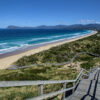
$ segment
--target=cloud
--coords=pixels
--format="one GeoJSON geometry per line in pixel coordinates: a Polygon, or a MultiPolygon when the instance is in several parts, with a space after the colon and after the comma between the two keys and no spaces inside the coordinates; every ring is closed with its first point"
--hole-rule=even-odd
{"type": "Polygon", "coordinates": [[[94,23],[97,21],[88,19],[86,20],[80,20],[80,23],[83,24],[94,23]]]}
{"type": "Polygon", "coordinates": [[[98,21],[95,23],[100,24],[100,22],[98,21]]]}
{"type": "Polygon", "coordinates": [[[80,24],[86,24],[95,23],[93,24],[97,23],[95,24],[100,24],[100,21],[92,20],[88,19],[86,20],[80,20],[80,24]]]}

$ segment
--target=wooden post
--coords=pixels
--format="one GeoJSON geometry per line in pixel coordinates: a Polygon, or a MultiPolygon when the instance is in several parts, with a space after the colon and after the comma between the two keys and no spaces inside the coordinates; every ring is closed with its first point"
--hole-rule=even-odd
{"type": "MultiPolygon", "coordinates": [[[[73,88],[72,92],[73,95],[75,89],[76,88],[73,88]]],[[[73,86],[74,87],[75,84],[73,81],[73,86]]]]}
{"type": "Polygon", "coordinates": [[[82,74],[79,79],[80,79],[80,82],[83,78],[83,72],[82,74]]]}
{"type": "Polygon", "coordinates": [[[41,84],[39,85],[38,86],[38,93],[39,97],[41,95],[43,95],[43,85],[41,84]]]}
{"type": "MultiPolygon", "coordinates": [[[[66,100],[65,99],[66,92],[63,92],[62,100],[66,100]]],[[[66,83],[63,83],[63,89],[66,89],[66,83]]]]}
{"type": "Polygon", "coordinates": [[[90,68],[90,74],[91,72],[91,66],[90,68]]]}

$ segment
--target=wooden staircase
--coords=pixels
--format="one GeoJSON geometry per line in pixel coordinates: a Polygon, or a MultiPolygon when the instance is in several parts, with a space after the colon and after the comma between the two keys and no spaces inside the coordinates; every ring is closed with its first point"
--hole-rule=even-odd
{"type": "Polygon", "coordinates": [[[97,69],[91,73],[90,74],[88,79],[82,79],[82,80],[76,90],[77,91],[73,91],[75,92],[69,97],[64,100],[100,100],[100,68],[99,70],[97,69]]]}

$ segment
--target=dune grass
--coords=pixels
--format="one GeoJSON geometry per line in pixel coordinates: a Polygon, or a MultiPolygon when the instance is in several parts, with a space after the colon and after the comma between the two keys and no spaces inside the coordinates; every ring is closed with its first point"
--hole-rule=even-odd
{"type": "MultiPolygon", "coordinates": [[[[41,68],[35,68],[34,66],[31,68],[29,68],[21,70],[0,70],[0,80],[4,81],[5,79],[6,81],[9,80],[7,81],[12,80],[54,80],[73,79],[76,77],[77,73],[75,69],[70,69],[62,68],[62,66],[58,67],[60,68],[55,67],[50,70],[50,68],[46,67],[48,68],[44,68],[41,66],[42,67],[38,66],[41,68]],[[73,74],[70,74],[71,73],[73,74]]],[[[33,97],[38,95],[38,91],[37,93],[38,89],[37,86],[26,86],[22,87],[18,87],[4,88],[0,88],[0,100],[25,100],[23,99],[28,98],[33,97]]],[[[59,90],[60,89],[62,89],[62,84],[54,84],[52,85],[45,85],[44,88],[44,93],[47,93],[59,90]]],[[[53,99],[55,100],[59,100],[59,98],[57,97],[55,98],[53,99]]]]}

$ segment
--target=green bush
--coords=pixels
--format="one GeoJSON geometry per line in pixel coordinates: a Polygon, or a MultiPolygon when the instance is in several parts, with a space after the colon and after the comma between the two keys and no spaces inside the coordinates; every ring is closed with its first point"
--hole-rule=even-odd
{"type": "Polygon", "coordinates": [[[95,65],[93,62],[85,62],[87,63],[82,63],[81,66],[83,68],[87,70],[88,70],[95,65]]]}

